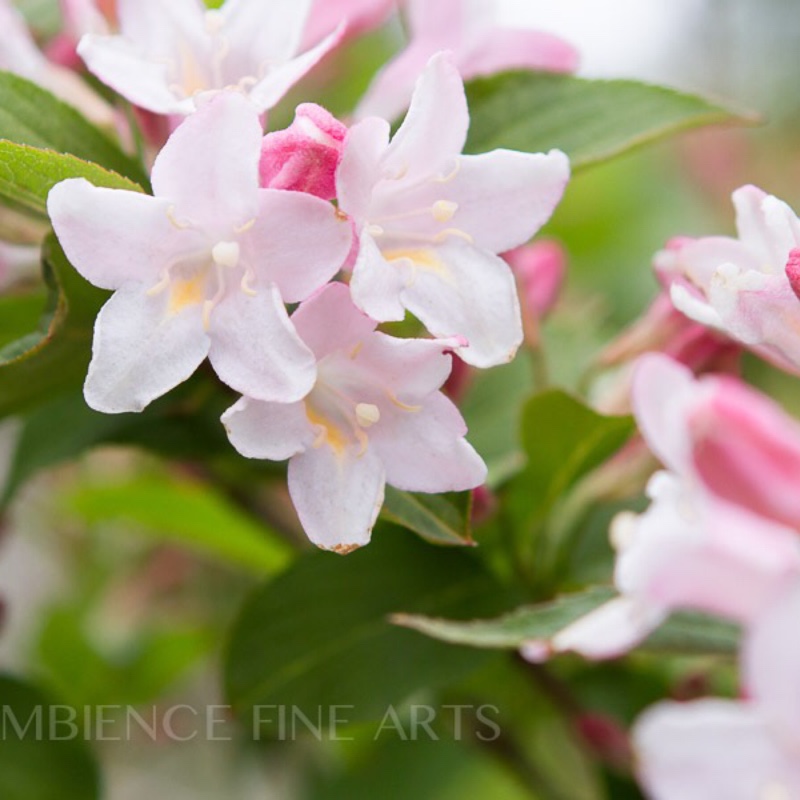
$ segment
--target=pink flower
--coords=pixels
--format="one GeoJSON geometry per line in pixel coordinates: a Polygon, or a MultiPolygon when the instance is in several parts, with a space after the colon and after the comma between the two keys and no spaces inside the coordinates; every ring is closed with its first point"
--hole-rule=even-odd
{"type": "Polygon", "coordinates": [[[568,72],[576,70],[578,57],[574,48],[555,36],[537,31],[499,27],[494,24],[492,2],[487,0],[404,0],[411,37],[408,46],[377,75],[357,109],[357,117],[380,116],[390,120],[397,118],[408,105],[418,76],[430,58],[439,51],[451,51],[456,66],[465,80],[475,77],[513,69],[526,69],[568,72]]]}
{"type": "Polygon", "coordinates": [[[343,554],[367,543],[383,500],[385,483],[413,492],[463,491],[483,483],[487,469],[478,455],[463,438],[467,429],[456,407],[439,390],[450,372],[449,341],[397,339],[376,331],[376,324],[355,307],[345,284],[333,283],[300,306],[291,319],[317,360],[317,382],[302,401],[286,404],[261,402],[245,396],[222,416],[233,446],[246,457],[279,460],[289,458],[289,490],[303,527],[314,544],[343,554]]]}
{"type": "Polygon", "coordinates": [[[378,27],[386,21],[396,6],[395,0],[315,0],[308,20],[303,39],[305,46],[313,46],[344,20],[346,24],[345,35],[350,36],[358,35],[378,27]]]}
{"type": "Polygon", "coordinates": [[[94,408],[109,413],[139,410],[190,376],[207,355],[220,378],[239,391],[264,400],[294,401],[308,393],[316,378],[315,358],[295,332],[282,303],[302,301],[334,276],[350,249],[350,224],[339,218],[330,204],[306,194],[258,189],[258,170],[262,133],[256,110],[238,94],[225,94],[210,102],[175,132],[157,158],[151,175],[155,196],[95,187],[83,179],[66,180],[52,189],[47,203],[52,222],[67,257],[89,282],[115,292],[96,318],[92,360],[85,386],[86,401],[94,408]]]}
{"type": "Polygon", "coordinates": [[[271,0],[267,3],[248,0],[227,0],[219,9],[208,10],[202,0],[119,0],[118,9],[121,36],[85,35],[77,49],[91,72],[134,104],[160,114],[190,114],[196,109],[196,96],[233,88],[247,95],[260,112],[268,110],[337,43],[342,30],[332,33],[310,50],[297,55],[311,0],[271,0]]]}
{"type": "Polygon", "coordinates": [[[112,109],[75,74],[69,70],[53,63],[38,49],[21,14],[9,0],[0,0],[0,28],[3,32],[0,42],[0,69],[15,73],[44,88],[75,107],[96,124],[110,126],[114,120],[112,109]]]}
{"type": "Polygon", "coordinates": [[[351,285],[355,303],[377,321],[400,320],[410,310],[434,336],[463,337],[469,345],[459,349],[458,354],[471,365],[485,367],[510,361],[522,340],[521,316],[514,278],[507,264],[496,255],[525,243],[549,217],[561,197],[569,176],[568,160],[563,153],[529,154],[500,150],[477,156],[461,155],[470,121],[463,86],[456,69],[443,53],[433,57],[419,81],[406,119],[390,142],[388,122],[374,117],[351,127],[337,176],[339,208],[352,217],[360,242],[351,285]]]}
{"type": "Polygon", "coordinates": [[[335,175],[342,156],[347,127],[318,105],[305,103],[296,108],[295,120],[288,129],[267,134],[263,140],[259,167],[261,187],[306,192],[328,201],[336,197],[335,175]]]}
{"type": "Polygon", "coordinates": [[[523,305],[527,313],[537,320],[545,318],[557,301],[566,274],[566,255],[561,245],[554,241],[541,241],[520,246],[501,255],[509,263],[521,287],[523,305]]]}
{"type": "Polygon", "coordinates": [[[733,200],[737,213],[738,238],[714,237],[686,241],[680,246],[666,249],[657,255],[655,265],[662,278],[670,287],[671,298],[676,307],[691,319],[725,334],[781,368],[794,373],[800,373],[800,338],[796,335],[800,322],[800,303],[793,288],[790,258],[793,250],[800,244],[800,221],[786,204],[752,186],[745,186],[734,193],[733,200]]]}

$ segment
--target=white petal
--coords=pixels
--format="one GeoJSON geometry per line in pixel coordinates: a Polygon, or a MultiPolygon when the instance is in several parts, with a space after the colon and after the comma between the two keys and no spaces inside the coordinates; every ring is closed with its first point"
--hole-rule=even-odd
{"type": "Polygon", "coordinates": [[[279,461],[292,457],[313,441],[314,435],[312,427],[306,415],[303,402],[283,404],[263,402],[244,397],[223,414],[221,419],[225,427],[231,442],[239,453],[249,458],[266,459],[279,461]]]}
{"type": "Polygon", "coordinates": [[[407,309],[420,319],[434,336],[464,337],[469,344],[458,352],[464,361],[477,367],[489,367],[511,361],[523,339],[520,310],[515,281],[509,266],[500,258],[473,246],[456,236],[442,244],[424,251],[408,251],[415,262],[411,283],[403,291],[401,299],[407,309]]]}
{"type": "Polygon", "coordinates": [[[297,51],[313,0],[273,0],[258,2],[251,0],[227,0],[221,10],[225,20],[225,34],[228,38],[232,53],[244,53],[254,65],[260,62],[279,63],[288,61],[297,51]]]}
{"type": "Polygon", "coordinates": [[[347,453],[338,456],[331,447],[325,445],[317,449],[310,449],[292,458],[289,464],[288,478],[290,493],[304,529],[310,540],[319,547],[344,554],[367,543],[384,498],[385,479],[383,466],[378,456],[368,450],[358,458],[347,453]]]}
{"type": "Polygon", "coordinates": [[[108,413],[140,411],[152,401],[186,380],[206,357],[209,347],[209,340],[202,327],[202,309],[200,304],[185,305],[177,313],[169,309],[169,291],[150,296],[142,286],[126,285],[115,293],[100,311],[95,324],[92,359],[84,388],[87,404],[96,410],[108,413]]]}
{"type": "Polygon", "coordinates": [[[378,321],[399,321],[405,317],[405,309],[400,300],[404,285],[404,271],[397,265],[387,263],[372,237],[366,231],[360,238],[359,251],[350,284],[354,302],[366,313],[378,321]]]}
{"type": "Polygon", "coordinates": [[[235,289],[215,307],[211,315],[210,331],[212,340],[209,356],[212,365],[220,379],[239,392],[252,398],[269,402],[289,403],[298,401],[310,391],[316,379],[316,367],[313,355],[300,339],[289,319],[277,288],[273,286],[251,297],[235,289]]]}

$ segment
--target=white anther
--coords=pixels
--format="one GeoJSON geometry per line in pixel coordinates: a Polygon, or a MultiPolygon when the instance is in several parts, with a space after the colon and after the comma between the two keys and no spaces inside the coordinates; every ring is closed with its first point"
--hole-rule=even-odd
{"type": "Polygon", "coordinates": [[[452,219],[458,208],[458,204],[454,202],[443,200],[439,200],[432,206],[432,213],[435,220],[442,223],[448,222],[452,219]]]}
{"type": "Polygon", "coordinates": [[[218,243],[213,247],[211,252],[213,261],[220,266],[230,268],[234,268],[238,265],[240,257],[240,245],[236,242],[224,241],[218,243]]]}
{"type": "Polygon", "coordinates": [[[376,405],[367,403],[360,403],[356,405],[355,412],[357,423],[363,428],[368,428],[380,421],[380,410],[376,405]]]}

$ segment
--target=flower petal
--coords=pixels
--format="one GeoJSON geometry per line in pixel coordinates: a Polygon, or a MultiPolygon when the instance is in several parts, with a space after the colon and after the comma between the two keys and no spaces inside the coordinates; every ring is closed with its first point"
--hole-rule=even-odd
{"type": "Polygon", "coordinates": [[[55,185],[48,195],[48,212],[59,240],[69,260],[84,277],[96,286],[107,289],[117,289],[126,283],[154,284],[173,256],[191,243],[192,234],[181,234],[170,222],[168,217],[169,201],[134,192],[96,187],[84,179],[70,179],[55,185]]]}
{"type": "Polygon", "coordinates": [[[784,755],[770,736],[770,731],[753,706],[745,703],[705,698],[691,703],[662,703],[649,710],[639,718],[634,729],[634,740],[640,780],[648,795],[656,800],[747,800],[796,797],[800,789],[798,771],[784,755]]]}
{"type": "Polygon", "coordinates": [[[562,197],[570,175],[569,159],[560,151],[553,150],[546,154],[532,154],[506,150],[496,150],[479,156],[462,156],[459,161],[459,170],[450,182],[435,187],[441,191],[441,198],[457,203],[457,209],[448,225],[466,232],[478,247],[497,253],[504,252],[527,242],[551,216],[562,197]]]}
{"type": "Polygon", "coordinates": [[[323,446],[317,449],[310,449],[292,458],[289,464],[288,479],[290,493],[303,527],[310,540],[320,548],[345,554],[369,542],[371,532],[383,502],[385,485],[384,468],[379,457],[368,448],[362,456],[337,455],[331,447],[323,446]]]}
{"type": "Polygon", "coordinates": [[[381,160],[389,144],[390,125],[383,119],[370,118],[353,126],[348,132],[336,177],[337,197],[341,210],[351,216],[359,225],[365,222],[367,218],[374,188],[381,178],[381,160]]]}
{"type": "Polygon", "coordinates": [[[376,322],[368,317],[353,304],[348,287],[342,283],[331,283],[313,297],[301,304],[292,316],[292,322],[301,338],[314,354],[318,361],[337,350],[348,351],[367,340],[375,330],[376,322]]]}
{"type": "Polygon", "coordinates": [[[383,166],[389,173],[399,176],[408,176],[408,180],[438,172],[446,175],[455,168],[455,160],[461,153],[465,143],[469,124],[469,115],[462,80],[448,53],[440,53],[431,58],[416,85],[409,109],[404,121],[393,138],[384,158],[383,166]]]}
{"type": "Polygon", "coordinates": [[[386,479],[389,484],[405,491],[434,493],[469,490],[485,482],[487,471],[484,462],[471,445],[464,440],[466,426],[460,413],[453,403],[438,391],[426,398],[419,407],[410,410],[393,407],[391,419],[387,419],[386,411],[382,412],[381,423],[370,437],[370,442],[382,460],[386,470],[386,479]]]}
{"type": "Polygon", "coordinates": [[[265,189],[258,192],[258,215],[255,225],[247,232],[245,240],[250,262],[255,265],[254,273],[277,285],[284,300],[291,303],[298,302],[305,299],[335,276],[343,264],[350,250],[352,241],[352,228],[349,220],[338,214],[329,202],[304,193],[265,189]]]}
{"type": "Polygon", "coordinates": [[[405,283],[403,270],[396,265],[388,263],[378,248],[372,236],[365,231],[360,238],[359,250],[350,284],[354,302],[367,314],[378,321],[399,321],[405,318],[405,309],[400,299],[405,283]]]}
{"type": "Polygon", "coordinates": [[[232,54],[246,54],[253,63],[282,63],[288,60],[297,52],[313,0],[271,0],[267,3],[248,0],[227,0],[220,10],[225,19],[225,34],[228,39],[232,54]]]}
{"type": "Polygon", "coordinates": [[[469,344],[458,352],[460,357],[469,364],[480,367],[488,367],[509,362],[523,340],[521,317],[515,282],[509,266],[500,258],[473,246],[457,237],[453,237],[440,246],[423,251],[410,251],[395,257],[413,260],[413,281],[403,290],[402,301],[408,310],[418,317],[434,336],[464,337],[469,344]]]}
{"type": "Polygon", "coordinates": [[[279,461],[290,458],[302,450],[313,441],[314,433],[305,411],[304,403],[266,403],[243,396],[239,401],[226,411],[221,418],[231,442],[238,452],[248,458],[266,459],[279,461]]]}
{"type": "Polygon", "coordinates": [[[257,112],[242,95],[226,91],[204,105],[174,132],[156,159],[152,171],[152,183],[155,196],[168,199],[175,204],[177,217],[186,217],[194,224],[227,239],[232,238],[234,228],[242,226],[255,218],[257,212],[259,179],[258,172],[262,132],[257,112]]]}
{"type": "Polygon", "coordinates": [[[302,399],[311,389],[316,378],[316,369],[313,355],[300,339],[289,319],[277,288],[273,286],[252,297],[236,291],[223,298],[212,312],[210,326],[212,341],[209,356],[212,365],[220,379],[239,392],[252,398],[269,402],[291,403],[302,399]]]}
{"type": "Polygon", "coordinates": [[[202,328],[202,308],[200,304],[188,304],[176,312],[171,312],[169,292],[149,295],[143,286],[128,284],[117,291],[101,310],[95,324],[92,359],[84,387],[85,400],[89,406],[105,413],[117,413],[143,410],[150,402],[186,380],[206,357],[209,347],[209,339],[202,328]]]}

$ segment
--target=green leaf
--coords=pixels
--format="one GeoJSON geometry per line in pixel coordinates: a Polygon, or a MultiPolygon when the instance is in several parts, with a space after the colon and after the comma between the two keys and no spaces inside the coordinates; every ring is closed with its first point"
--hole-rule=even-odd
{"type": "Polygon", "coordinates": [[[605,160],[636,147],[680,131],[704,125],[723,123],[753,123],[755,119],[700,97],[657,86],[626,80],[590,80],[563,75],[527,72],[512,72],[471,81],[466,87],[471,117],[471,124],[467,148],[472,154],[499,148],[506,148],[530,152],[545,152],[553,148],[561,149],[569,156],[574,170],[605,160]]]}
{"type": "Polygon", "coordinates": [[[93,326],[96,314],[108,295],[87,283],[68,262],[54,236],[50,236],[46,241],[43,254],[45,273],[51,287],[50,312],[45,314],[41,330],[8,345],[0,353],[0,418],[26,410],[62,391],[80,386],[84,379],[90,358],[93,326]]]}
{"type": "Polygon", "coordinates": [[[512,612],[495,619],[477,620],[464,622],[418,615],[396,614],[391,618],[395,624],[412,629],[444,642],[479,648],[517,649],[525,642],[531,640],[547,641],[568,625],[595,609],[615,596],[615,591],[608,587],[593,587],[582,592],[566,595],[547,603],[522,606],[512,612]]]}
{"type": "Polygon", "coordinates": [[[124,153],[114,141],[84,118],[78,111],[35,84],[15,74],[0,71],[0,138],[18,144],[70,154],[86,161],[94,162],[107,169],[129,178],[142,186],[148,187],[147,175],[139,164],[124,153]]]}
{"type": "Polygon", "coordinates": [[[639,649],[660,654],[700,655],[733,655],[738,652],[741,633],[740,627],[733,623],[703,613],[686,611],[675,613],[643,642],[639,649]]]}
{"type": "Polygon", "coordinates": [[[90,524],[124,521],[135,525],[138,530],[159,540],[176,542],[196,551],[261,575],[271,575],[283,569],[290,561],[292,554],[290,547],[262,523],[239,509],[207,483],[156,476],[144,476],[127,482],[104,485],[83,485],[65,497],[66,505],[90,524]]]}
{"type": "Polygon", "coordinates": [[[85,178],[96,186],[140,192],[142,187],[128,179],[96,164],[71,155],[0,140],[0,198],[9,201],[17,208],[24,208],[46,216],[47,196],[54,185],[67,178],[85,178]]]}
{"type": "Polygon", "coordinates": [[[342,712],[350,722],[381,719],[391,704],[398,704],[419,690],[458,680],[483,663],[488,654],[466,653],[393,626],[387,615],[401,611],[471,617],[503,602],[503,593],[475,560],[462,550],[432,547],[391,527],[379,527],[368,546],[343,558],[326,552],[314,552],[300,559],[284,574],[257,592],[247,603],[234,628],[226,663],[227,698],[248,724],[260,722],[264,735],[276,735],[278,720],[275,705],[298,710],[313,720],[332,706],[350,706],[342,712]]]}
{"type": "Polygon", "coordinates": [[[597,413],[577,399],[559,390],[549,390],[531,398],[524,408],[522,422],[522,444],[528,459],[526,467],[514,480],[512,489],[521,505],[536,518],[545,518],[557,500],[581,478],[606,460],[623,445],[635,430],[632,417],[606,417],[597,413]]]}
{"type": "Polygon", "coordinates": [[[472,545],[471,522],[472,494],[468,492],[443,494],[438,495],[409,493],[387,486],[382,516],[388,520],[407,528],[431,543],[446,545],[472,545]]]}
{"type": "Polygon", "coordinates": [[[37,689],[8,675],[1,675],[0,680],[0,705],[3,735],[0,751],[0,796],[5,800],[93,800],[100,797],[100,780],[97,766],[76,728],[76,736],[71,736],[72,730],[64,723],[55,730],[49,730],[51,709],[56,720],[67,720],[68,709],[63,706],[57,707],[37,689]]]}

